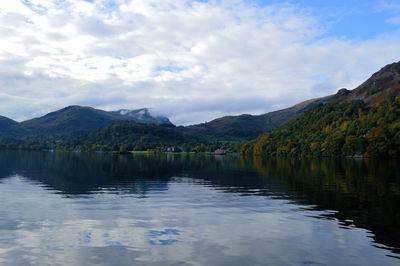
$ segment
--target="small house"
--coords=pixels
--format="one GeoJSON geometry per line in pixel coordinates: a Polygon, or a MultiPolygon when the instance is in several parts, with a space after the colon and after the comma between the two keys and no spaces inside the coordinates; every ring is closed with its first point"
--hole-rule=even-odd
{"type": "Polygon", "coordinates": [[[219,149],[215,150],[214,154],[217,155],[224,155],[228,152],[227,151],[222,149],[219,149]]]}

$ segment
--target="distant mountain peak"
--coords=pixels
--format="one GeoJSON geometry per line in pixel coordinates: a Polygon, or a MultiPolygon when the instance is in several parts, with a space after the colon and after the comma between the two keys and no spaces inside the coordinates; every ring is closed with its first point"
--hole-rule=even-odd
{"type": "Polygon", "coordinates": [[[132,110],[128,109],[121,109],[117,111],[112,112],[110,113],[115,113],[119,114],[123,118],[130,120],[132,120],[139,123],[148,123],[160,125],[163,124],[173,125],[172,124],[168,118],[164,116],[156,114],[154,114],[150,108],[141,108],[139,109],[132,110]]]}
{"type": "Polygon", "coordinates": [[[149,108],[143,108],[134,110],[126,109],[121,109],[116,112],[119,112],[121,115],[126,116],[134,116],[139,115],[143,116],[146,115],[150,115],[149,108]]]}

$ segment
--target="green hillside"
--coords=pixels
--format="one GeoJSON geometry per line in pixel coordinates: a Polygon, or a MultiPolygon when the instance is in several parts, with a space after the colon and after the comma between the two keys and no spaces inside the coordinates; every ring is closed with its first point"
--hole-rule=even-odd
{"type": "Polygon", "coordinates": [[[400,97],[389,97],[377,105],[371,106],[360,100],[356,100],[349,103],[335,104],[321,104],[301,115],[279,129],[272,132],[265,133],[253,141],[243,144],[241,148],[241,154],[247,155],[252,154],[256,155],[281,156],[337,156],[339,155],[373,157],[398,156],[400,151],[400,97]]]}

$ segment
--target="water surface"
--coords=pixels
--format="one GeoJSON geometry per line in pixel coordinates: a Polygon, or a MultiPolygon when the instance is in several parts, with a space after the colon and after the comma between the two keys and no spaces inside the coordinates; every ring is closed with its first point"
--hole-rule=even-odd
{"type": "Polygon", "coordinates": [[[261,159],[247,160],[234,157],[160,155],[116,156],[105,154],[30,152],[1,151],[0,159],[0,264],[5,265],[89,265],[263,265],[268,264],[345,265],[399,265],[400,259],[400,170],[397,161],[353,160],[317,160],[261,159]]]}

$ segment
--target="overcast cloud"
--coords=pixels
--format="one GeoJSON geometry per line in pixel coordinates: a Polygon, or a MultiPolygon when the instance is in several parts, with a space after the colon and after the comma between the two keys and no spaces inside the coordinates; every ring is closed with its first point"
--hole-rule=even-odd
{"type": "MultiPolygon", "coordinates": [[[[0,1],[0,114],[20,121],[47,113],[73,104],[86,105],[107,110],[128,109],[151,107],[166,115],[176,124],[190,124],[207,121],[223,115],[247,113],[258,114],[283,108],[304,100],[334,93],[341,87],[354,88],[384,65],[400,60],[400,33],[396,32],[361,40],[343,36],[330,36],[326,34],[328,23],[305,8],[292,4],[258,6],[251,2],[238,0],[201,2],[178,0],[117,0],[113,1],[99,0],[89,1],[71,0],[0,1]]],[[[393,9],[392,16],[387,18],[388,23],[399,24],[399,10],[393,9]]],[[[386,2],[375,8],[390,8],[390,3],[386,2]]]]}

